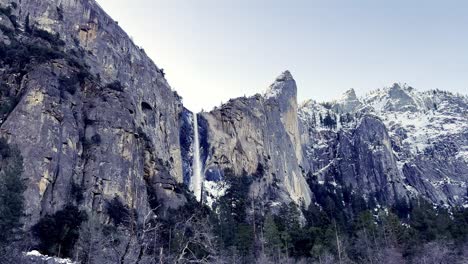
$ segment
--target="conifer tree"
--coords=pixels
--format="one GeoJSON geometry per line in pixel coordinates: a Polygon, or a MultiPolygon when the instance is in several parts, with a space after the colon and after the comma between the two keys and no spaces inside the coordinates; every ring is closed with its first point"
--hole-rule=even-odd
{"type": "Polygon", "coordinates": [[[23,168],[22,158],[18,150],[9,146],[4,139],[0,139],[0,244],[6,244],[11,242],[22,226],[21,219],[24,209],[24,202],[23,193],[26,188],[21,176],[23,168]]]}
{"type": "Polygon", "coordinates": [[[271,214],[267,214],[264,224],[264,231],[266,246],[267,254],[271,256],[277,256],[279,253],[282,246],[281,240],[280,233],[272,215],[271,214]]]}

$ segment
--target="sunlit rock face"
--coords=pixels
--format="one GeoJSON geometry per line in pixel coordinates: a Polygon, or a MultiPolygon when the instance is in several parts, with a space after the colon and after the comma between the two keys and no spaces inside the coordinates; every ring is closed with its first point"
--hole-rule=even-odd
{"type": "MultiPolygon", "coordinates": [[[[129,207],[135,208],[141,220],[151,208],[176,208],[187,200],[180,190],[181,183],[190,184],[193,173],[193,113],[183,107],[181,98],[172,90],[164,77],[164,73],[94,1],[86,0],[17,1],[18,6],[12,10],[16,23],[4,14],[0,14],[0,44],[9,45],[16,41],[60,49],[62,56],[42,62],[30,61],[20,70],[7,65],[0,67],[1,88],[15,94],[18,100],[13,109],[0,118],[0,135],[19,148],[24,159],[24,177],[27,181],[26,202],[27,225],[32,225],[42,216],[53,213],[72,203],[89,212],[101,214],[105,220],[106,203],[116,197],[129,207]],[[28,27],[43,30],[65,42],[58,48],[27,32],[28,27]],[[73,78],[81,75],[85,71],[87,76],[72,83],[73,78]]],[[[230,186],[223,185],[227,169],[237,176],[250,175],[254,179],[250,189],[251,196],[271,205],[290,202],[307,205],[313,202],[314,196],[307,184],[307,180],[329,181],[339,187],[348,187],[382,205],[420,195],[438,204],[449,205],[467,205],[468,157],[468,99],[464,96],[438,91],[419,92],[405,84],[398,84],[358,97],[353,89],[347,91],[340,99],[327,103],[308,101],[298,106],[296,82],[287,70],[277,78],[265,93],[233,99],[212,111],[199,113],[199,134],[206,201],[210,205],[230,186]]],[[[2,6],[8,6],[12,1],[0,0],[2,6]]]]}
{"type": "Polygon", "coordinates": [[[251,194],[255,197],[264,197],[265,201],[278,202],[293,201],[307,205],[311,202],[311,194],[300,166],[302,154],[297,113],[298,109],[296,94],[297,90],[296,84],[290,73],[286,71],[278,77],[265,94],[233,99],[210,112],[201,113],[203,129],[207,132],[201,134],[205,137],[203,148],[205,174],[208,180],[215,181],[222,181],[224,170],[230,169],[237,175],[255,175],[259,178],[251,185],[251,194]]]}
{"type": "MultiPolygon", "coordinates": [[[[29,27],[41,29],[57,36],[66,43],[60,48],[67,54],[79,53],[75,60],[86,66],[89,77],[77,85],[74,93],[63,91],[60,83],[82,70],[76,65],[72,65],[64,59],[57,59],[38,64],[32,64],[24,74],[18,75],[8,68],[0,72],[2,80],[12,89],[21,92],[18,104],[2,123],[0,134],[18,146],[24,159],[24,177],[27,181],[26,200],[26,212],[29,218],[25,223],[34,224],[41,216],[60,210],[67,203],[75,203],[87,210],[99,213],[105,211],[106,202],[116,197],[131,208],[138,208],[138,214],[144,217],[150,208],[162,203],[168,207],[176,207],[184,202],[184,197],[177,192],[178,184],[183,182],[184,169],[189,161],[182,158],[180,141],[188,137],[179,133],[187,121],[184,117],[184,110],[180,98],[169,86],[162,71],[94,1],[80,0],[56,0],[46,1],[32,0],[28,1],[14,1],[19,4],[13,11],[18,19],[19,28],[17,32],[24,39],[31,42],[37,41],[26,33],[26,21],[29,27]],[[72,196],[77,190],[83,194],[78,203],[72,196]]],[[[9,5],[10,1],[0,0],[2,6],[9,5]]]]}

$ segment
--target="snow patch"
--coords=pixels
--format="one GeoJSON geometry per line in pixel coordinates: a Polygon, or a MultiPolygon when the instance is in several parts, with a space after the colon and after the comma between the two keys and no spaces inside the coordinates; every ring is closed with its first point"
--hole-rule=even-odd
{"type": "Polygon", "coordinates": [[[40,252],[36,250],[32,250],[32,251],[24,253],[24,255],[31,258],[31,260],[40,260],[49,262],[52,261],[59,264],[76,264],[76,262],[74,262],[69,259],[65,259],[56,257],[52,257],[45,255],[41,254],[40,252]]]}
{"type": "Polygon", "coordinates": [[[226,192],[229,188],[230,187],[226,182],[222,181],[204,181],[203,185],[205,196],[205,203],[211,208],[213,208],[213,204],[220,198],[225,195],[226,192]]]}

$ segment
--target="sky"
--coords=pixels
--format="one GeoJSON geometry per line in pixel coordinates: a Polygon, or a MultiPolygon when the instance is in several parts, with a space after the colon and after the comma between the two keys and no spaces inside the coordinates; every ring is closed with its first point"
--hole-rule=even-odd
{"type": "Polygon", "coordinates": [[[232,98],[263,92],[283,70],[290,70],[298,85],[298,101],[313,99],[319,101],[327,101],[338,97],[349,88],[354,88],[359,97],[371,90],[388,86],[395,82],[406,83],[420,90],[439,89],[465,94],[468,90],[468,1],[399,0],[326,0],[115,0],[96,0],[153,60],[159,67],[164,68],[168,82],[183,98],[184,105],[192,111],[208,110],[232,98]]]}

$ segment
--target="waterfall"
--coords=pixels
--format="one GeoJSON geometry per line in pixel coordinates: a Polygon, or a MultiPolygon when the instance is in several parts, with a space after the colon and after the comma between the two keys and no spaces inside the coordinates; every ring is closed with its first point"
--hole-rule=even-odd
{"type": "Polygon", "coordinates": [[[202,195],[202,187],[204,178],[203,176],[201,163],[200,158],[200,147],[199,138],[198,125],[197,114],[193,112],[193,124],[194,134],[193,157],[193,162],[192,167],[193,169],[191,183],[191,189],[194,193],[197,201],[201,201],[202,195]]]}

